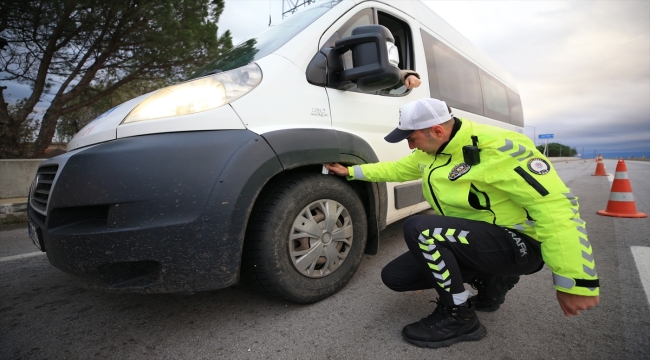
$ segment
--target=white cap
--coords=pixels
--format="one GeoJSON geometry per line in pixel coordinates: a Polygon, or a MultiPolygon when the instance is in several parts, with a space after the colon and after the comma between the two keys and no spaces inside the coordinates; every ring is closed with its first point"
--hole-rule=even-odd
{"type": "Polygon", "coordinates": [[[448,110],[447,104],[443,101],[431,98],[423,98],[403,105],[400,109],[399,126],[384,138],[387,142],[395,143],[403,140],[416,130],[428,128],[445,122],[451,119],[452,117],[448,110]]]}

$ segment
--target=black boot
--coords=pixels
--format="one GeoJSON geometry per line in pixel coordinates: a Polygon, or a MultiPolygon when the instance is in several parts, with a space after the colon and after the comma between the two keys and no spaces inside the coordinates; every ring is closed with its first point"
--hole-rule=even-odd
{"type": "Polygon", "coordinates": [[[421,347],[436,348],[448,346],[461,341],[476,341],[481,339],[486,333],[486,328],[480,323],[476,314],[470,301],[466,305],[460,306],[446,306],[440,301],[436,300],[437,306],[433,313],[417,322],[408,325],[403,328],[402,334],[405,340],[410,343],[421,347]]]}
{"type": "Polygon", "coordinates": [[[504,301],[506,293],[519,281],[520,276],[505,276],[486,274],[480,274],[472,281],[471,286],[478,291],[478,295],[471,297],[475,304],[475,310],[478,311],[491,312],[497,310],[504,301]]]}

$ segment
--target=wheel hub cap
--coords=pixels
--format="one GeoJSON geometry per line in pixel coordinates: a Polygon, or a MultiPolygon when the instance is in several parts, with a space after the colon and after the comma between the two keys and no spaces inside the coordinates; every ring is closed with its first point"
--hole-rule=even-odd
{"type": "Polygon", "coordinates": [[[289,254],[293,265],[302,275],[312,278],[317,278],[326,276],[338,269],[345,260],[350,250],[353,239],[353,226],[351,216],[345,207],[336,201],[329,199],[324,199],[313,202],[301,210],[299,214],[294,221],[288,240],[289,254]]]}

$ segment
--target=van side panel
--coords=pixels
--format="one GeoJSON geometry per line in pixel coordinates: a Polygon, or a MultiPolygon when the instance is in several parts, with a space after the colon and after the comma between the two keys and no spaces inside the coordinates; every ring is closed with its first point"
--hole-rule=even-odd
{"type": "Polygon", "coordinates": [[[331,128],[331,119],[327,95],[324,88],[311,85],[306,80],[305,69],[300,69],[293,63],[287,59],[273,53],[256,61],[263,73],[263,81],[249,93],[231,103],[233,109],[242,120],[248,129],[258,134],[263,134],[278,130],[293,128],[331,128]]]}

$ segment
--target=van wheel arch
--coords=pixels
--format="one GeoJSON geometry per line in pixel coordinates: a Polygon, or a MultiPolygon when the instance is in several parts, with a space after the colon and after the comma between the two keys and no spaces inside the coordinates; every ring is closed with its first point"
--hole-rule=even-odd
{"type": "MultiPolygon", "coordinates": [[[[273,131],[261,135],[277,155],[282,167],[285,171],[275,177],[284,176],[298,172],[311,172],[321,174],[322,163],[335,162],[352,165],[358,165],[378,162],[379,160],[371,145],[364,139],[356,135],[345,131],[330,129],[314,129],[295,128],[273,131]]],[[[386,228],[387,206],[387,187],[385,183],[374,183],[358,181],[349,182],[363,200],[368,218],[368,240],[365,253],[374,255],[378,252],[379,238],[379,232],[386,228]]]]}
{"type": "MultiPolygon", "coordinates": [[[[368,228],[366,247],[364,253],[370,255],[377,255],[379,244],[379,232],[386,228],[386,214],[387,192],[385,183],[374,183],[362,181],[347,181],[341,178],[341,181],[347,182],[355,191],[363,203],[366,213],[368,228]]],[[[308,174],[317,174],[321,175],[322,164],[312,164],[284,171],[269,179],[256,198],[254,206],[259,202],[262,197],[274,183],[284,178],[289,177],[300,176],[308,174]]],[[[349,162],[348,156],[343,156],[342,162],[349,162]]],[[[246,230],[247,234],[249,227],[247,223],[246,230]]],[[[358,162],[359,158],[355,158],[354,162],[358,162]]]]}

